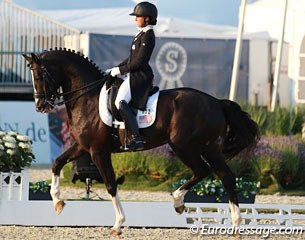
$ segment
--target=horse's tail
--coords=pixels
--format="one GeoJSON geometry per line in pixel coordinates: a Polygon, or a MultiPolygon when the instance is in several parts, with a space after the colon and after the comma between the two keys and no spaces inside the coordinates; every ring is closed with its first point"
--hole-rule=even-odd
{"type": "Polygon", "coordinates": [[[244,112],[238,104],[232,101],[228,100],[221,100],[221,104],[226,118],[228,129],[225,139],[224,145],[223,152],[225,159],[230,159],[232,158],[244,149],[250,150],[255,147],[257,143],[260,138],[260,133],[259,128],[256,122],[251,119],[248,113],[244,112]]]}

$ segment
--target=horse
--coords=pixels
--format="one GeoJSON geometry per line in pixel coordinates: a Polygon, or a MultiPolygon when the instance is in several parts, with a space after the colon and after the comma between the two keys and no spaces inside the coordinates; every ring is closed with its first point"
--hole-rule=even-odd
{"type": "MultiPolygon", "coordinates": [[[[192,88],[177,88],[177,89],[160,90],[155,121],[150,127],[140,129],[140,134],[145,143],[144,150],[154,148],[168,143],[179,159],[192,170],[193,175],[188,181],[173,192],[174,208],[180,215],[185,210],[184,197],[188,190],[204,178],[214,172],[221,181],[229,196],[229,205],[233,226],[239,226],[241,219],[236,188],[235,175],[225,162],[242,151],[249,150],[255,146],[260,136],[258,126],[250,117],[248,113],[244,112],[238,104],[233,101],[217,98],[192,88]]],[[[38,54],[33,53],[29,55],[23,54],[31,70],[33,83],[36,112],[47,113],[60,104],[65,104],[67,111],[70,132],[75,142],[67,150],[57,157],[52,166],[52,174],[51,193],[55,210],[59,215],[66,204],[60,197],[59,177],[62,169],[65,164],[78,158],[84,154],[89,153],[93,162],[99,170],[112,201],[115,211],[115,223],[111,229],[112,233],[119,235],[122,231],[121,227],[125,220],[125,215],[120,202],[115,175],[111,160],[111,153],[118,152],[112,136],[115,131],[112,127],[106,125],[99,116],[99,94],[102,87],[110,79],[96,65],[93,61],[70,49],[51,49],[38,54]],[[56,103],[57,98],[61,99],[56,103]]],[[[123,144],[126,132],[120,128],[117,132],[119,141],[123,144]]]]}

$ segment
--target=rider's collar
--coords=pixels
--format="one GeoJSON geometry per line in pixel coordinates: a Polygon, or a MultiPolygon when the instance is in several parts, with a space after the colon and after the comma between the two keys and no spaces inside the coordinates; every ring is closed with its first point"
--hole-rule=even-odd
{"type": "Polygon", "coordinates": [[[141,32],[145,32],[144,33],[148,31],[149,30],[153,29],[153,25],[148,25],[142,28],[138,28],[139,31],[138,32],[136,35],[137,35],[141,32]]]}

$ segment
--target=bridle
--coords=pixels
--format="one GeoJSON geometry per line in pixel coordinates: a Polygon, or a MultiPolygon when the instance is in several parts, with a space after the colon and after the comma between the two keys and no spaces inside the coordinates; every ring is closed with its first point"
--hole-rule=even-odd
{"type": "Polygon", "coordinates": [[[105,81],[104,78],[100,79],[88,84],[68,92],[63,93],[59,92],[59,87],[56,88],[55,92],[51,90],[50,86],[53,84],[56,86],[57,83],[46,67],[40,64],[39,67],[30,67],[31,70],[39,70],[41,71],[42,79],[44,85],[43,88],[43,92],[34,92],[33,96],[34,96],[35,99],[43,99],[44,101],[44,107],[48,106],[48,105],[54,108],[57,106],[59,106],[78,99],[79,98],[97,87],[103,85],[105,81]],[[66,97],[69,95],[72,95],[78,92],[83,91],[78,94],[72,97],[67,99],[60,99],[66,97]],[[55,103],[56,99],[59,99],[61,100],[55,103]],[[86,90],[84,91],[81,90],[86,90]]]}
{"type": "MultiPolygon", "coordinates": [[[[38,70],[40,70],[42,76],[43,86],[43,92],[34,92],[33,97],[34,95],[34,99],[43,99],[44,101],[44,106],[49,105],[53,107],[55,107],[54,103],[57,97],[57,93],[58,92],[49,94],[48,89],[47,91],[47,86],[50,86],[50,81],[54,82],[55,84],[55,80],[44,66],[34,67],[32,67],[30,66],[31,71],[38,70]]],[[[32,80],[35,81],[35,79],[32,80]]]]}

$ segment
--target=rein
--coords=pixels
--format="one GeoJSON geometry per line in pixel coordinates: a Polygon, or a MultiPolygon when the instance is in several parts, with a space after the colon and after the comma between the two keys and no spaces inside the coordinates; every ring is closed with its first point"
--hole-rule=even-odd
{"type": "Polygon", "coordinates": [[[63,100],[58,102],[53,105],[56,106],[60,106],[67,103],[77,99],[94,89],[96,87],[103,84],[103,81],[100,79],[98,79],[98,80],[81,87],[76,89],[75,90],[64,93],[58,93],[54,94],[55,98],[58,99],[67,95],[76,93],[84,89],[89,88],[85,91],[84,91],[78,95],[68,99],[69,100],[63,100]]]}

